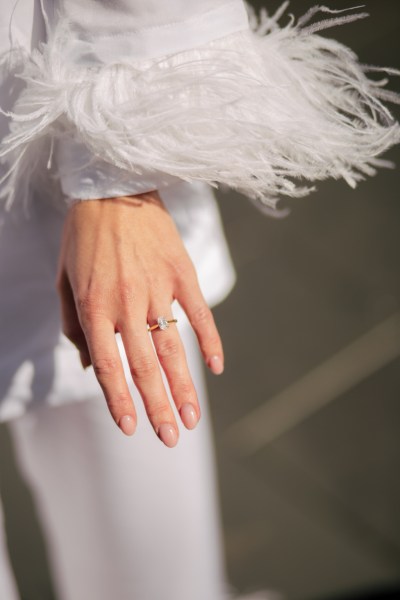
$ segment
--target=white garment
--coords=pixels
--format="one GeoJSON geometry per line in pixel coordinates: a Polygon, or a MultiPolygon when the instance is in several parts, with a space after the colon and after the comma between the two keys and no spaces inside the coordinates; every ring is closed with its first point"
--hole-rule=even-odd
{"type": "MultiPolygon", "coordinates": [[[[68,403],[56,408],[44,406],[10,422],[19,466],[33,493],[46,539],[48,554],[58,600],[224,600],[227,596],[216,493],[213,452],[210,440],[210,427],[201,359],[196,350],[197,343],[189,325],[183,321],[179,329],[189,358],[189,366],[202,408],[202,418],[194,431],[188,431],[181,427],[179,444],[172,450],[164,447],[154,433],[134,386],[130,386],[138,414],[138,429],[132,438],[125,437],[114,427],[102,395],[80,403],[68,403]]],[[[2,595],[2,584],[0,579],[0,596],[2,600],[14,600],[13,595],[2,595]]]]}
{"type": "MultiPolygon", "coordinates": [[[[97,397],[99,387],[92,369],[83,371],[76,348],[60,331],[59,303],[54,286],[61,231],[68,204],[58,187],[52,187],[52,195],[46,194],[44,185],[40,190],[29,189],[29,217],[25,217],[21,198],[17,198],[10,211],[0,204],[0,324],[2,334],[0,340],[0,420],[8,420],[25,413],[28,409],[43,403],[54,405],[97,397]]],[[[221,301],[233,287],[235,276],[222,230],[219,214],[211,189],[203,183],[190,184],[173,177],[167,187],[161,186],[160,194],[176,223],[188,251],[196,267],[202,289],[208,303],[212,306],[221,301]]],[[[80,172],[78,181],[75,177],[71,160],[84,163],[85,146],[81,145],[63,161],[58,160],[58,168],[66,175],[61,179],[65,188],[71,187],[69,177],[74,183],[74,197],[83,197],[90,190],[87,197],[103,197],[149,190],[159,187],[160,182],[154,174],[147,183],[143,177],[131,176],[118,191],[114,186],[119,185],[115,167],[97,162],[95,173],[92,166],[80,172]]],[[[32,31],[32,44],[37,45],[44,34],[40,10],[28,10],[34,4],[19,0],[12,22],[12,31],[26,47],[32,31]]],[[[147,4],[142,17],[148,25],[150,6],[163,19],[174,19],[182,2],[168,3],[168,10],[160,10],[159,3],[147,4]]],[[[86,3],[91,15],[96,14],[98,27],[93,28],[95,32],[100,31],[109,23],[107,3],[100,3],[95,12],[91,3],[86,3]]],[[[137,27],[141,28],[141,3],[131,2],[132,16],[137,27]]],[[[77,6],[77,2],[62,2],[61,7],[72,19],[77,6]]],[[[119,14],[117,10],[110,12],[120,15],[114,25],[125,23],[128,6],[123,5],[119,14]]],[[[2,4],[3,26],[10,21],[10,8],[15,3],[10,1],[7,12],[2,4]]],[[[7,99],[9,80],[2,81],[3,99],[7,99]]],[[[177,305],[173,312],[180,321],[183,316],[177,305]]],[[[199,3],[192,3],[192,10],[199,15],[199,3]]],[[[1,124],[4,136],[8,126],[4,117],[1,124]]],[[[186,26],[180,16],[179,25],[182,35],[186,26]]],[[[85,14],[79,6],[79,18],[85,23],[85,14]]],[[[117,336],[122,356],[124,351],[119,335],[117,336]]],[[[188,15],[190,3],[186,3],[184,14],[188,15]]],[[[2,41],[9,39],[3,28],[2,41]]],[[[209,37],[209,31],[205,27],[204,34],[209,37]]],[[[52,4],[46,6],[47,14],[52,4]]],[[[93,25],[93,18],[87,20],[93,25]]],[[[208,13],[209,5],[205,4],[208,13]]]]}
{"type": "Polygon", "coordinates": [[[11,62],[27,85],[14,105],[12,130],[5,140],[0,155],[8,164],[8,183],[2,192],[9,206],[24,186],[50,188],[46,163],[58,162],[57,170],[65,194],[79,198],[89,198],[112,177],[112,193],[169,185],[174,180],[216,182],[233,187],[273,208],[278,195],[303,196],[313,189],[309,183],[330,177],[343,178],[352,186],[386,163],[376,157],[400,140],[400,127],[381,100],[399,102],[399,96],[384,89],[385,80],[372,81],[367,75],[372,71],[386,71],[361,65],[352,51],[334,40],[318,35],[319,30],[368,16],[348,9],[331,10],[322,5],[312,8],[297,21],[284,15],[288,1],[271,17],[264,9],[259,17],[250,13],[250,27],[242,0],[194,1],[173,0],[166,5],[160,1],[127,0],[120,2],[93,0],[80,4],[75,0],[41,1],[46,19],[46,34],[41,26],[34,28],[33,40],[47,40],[34,52],[14,51],[11,62]],[[333,16],[314,22],[318,12],[333,16]]]}
{"type": "MultiPolygon", "coordinates": [[[[165,448],[154,434],[132,381],[121,341],[117,336],[128,382],[138,415],[138,428],[133,438],[126,438],[112,422],[103,396],[92,369],[83,371],[76,348],[60,332],[59,304],[54,285],[61,232],[68,205],[61,191],[54,186],[50,195],[33,186],[28,189],[29,218],[25,215],[22,195],[17,196],[9,212],[0,204],[0,420],[9,420],[21,471],[33,493],[46,541],[58,600],[161,600],[224,600],[226,587],[207,402],[201,360],[194,335],[179,306],[174,311],[201,407],[203,416],[194,432],[180,427],[180,443],[172,450],[165,448]]],[[[234,284],[234,272],[224,238],[217,207],[210,187],[200,182],[190,184],[174,178],[159,191],[177,226],[196,267],[202,288],[210,306],[222,300],[234,284]]],[[[76,197],[91,185],[88,197],[103,197],[117,192],[118,178],[114,167],[107,169],[98,164],[93,175],[93,167],[80,174],[76,197]]],[[[44,34],[39,11],[33,12],[26,1],[19,3],[15,22],[19,24],[18,38],[25,44],[31,27],[38,40],[44,34]]],[[[5,600],[16,600],[17,594],[0,530],[0,597],[5,600]]],[[[129,180],[123,193],[142,191],[144,178],[135,176],[129,180]]],[[[60,155],[57,162],[65,184],[74,174],[60,155]]],[[[152,179],[144,189],[158,188],[158,181],[152,179]]],[[[12,102],[3,79],[3,98],[12,102]]],[[[4,136],[8,124],[4,117],[0,122],[4,136]]],[[[80,143],[78,150],[81,158],[86,150],[80,143]]],[[[77,2],[63,3],[73,8],[77,2]]],[[[8,38],[3,30],[2,41],[8,38]]],[[[180,1],[174,7],[183,8],[180,1]]]]}
{"type": "Polygon", "coordinates": [[[274,207],[276,194],[303,195],[311,189],[295,185],[291,178],[306,180],[343,177],[352,186],[382,164],[376,156],[400,140],[400,127],[380,100],[400,99],[369,79],[350,49],[316,34],[322,27],[363,17],[365,13],[336,17],[341,12],[317,6],[296,22],[292,19],[281,29],[278,24],[288,3],[270,17],[265,11],[259,20],[251,14],[250,25],[242,0],[124,0],[116,3],[108,0],[3,0],[0,8],[3,60],[0,100],[4,109],[13,108],[12,125],[4,116],[1,121],[3,168],[5,205],[0,209],[0,318],[3,333],[0,344],[0,372],[2,380],[0,418],[8,419],[24,412],[35,401],[55,403],[93,395],[94,376],[82,373],[74,348],[58,334],[58,306],[53,287],[59,233],[68,202],[77,199],[101,198],[159,189],[179,226],[199,274],[204,294],[211,305],[221,300],[232,286],[234,277],[211,191],[200,182],[228,184],[274,207]],[[31,207],[31,220],[12,224],[26,203],[31,207]],[[336,15],[319,23],[311,23],[318,11],[336,15]],[[29,294],[33,305],[29,312],[16,296],[29,294]],[[26,85],[22,92],[23,81],[13,79],[13,71],[20,73],[26,85]],[[24,49],[9,55],[10,46],[24,49]],[[8,215],[4,206],[16,207],[8,215]],[[80,391],[71,390],[71,381],[80,391]]]}
{"type": "MultiPolygon", "coordinates": [[[[31,206],[29,220],[24,216],[21,207],[6,211],[0,207],[0,217],[3,221],[0,230],[0,315],[1,330],[0,347],[0,420],[9,420],[42,403],[56,405],[98,396],[99,386],[92,368],[83,371],[77,349],[60,331],[60,319],[59,302],[55,288],[56,269],[63,221],[67,209],[66,205],[54,205],[48,199],[38,198],[31,206]]],[[[194,263],[206,298],[210,305],[214,305],[223,299],[233,285],[234,274],[222,230],[217,207],[211,189],[204,184],[179,183],[162,190],[161,196],[173,216],[194,263]]],[[[180,322],[184,316],[180,307],[173,305],[173,312],[180,322]]],[[[119,334],[117,338],[122,357],[124,352],[119,334]]]]}
{"type": "MultiPolygon", "coordinates": [[[[10,420],[21,465],[36,494],[48,540],[54,545],[53,561],[61,600],[107,600],[111,597],[125,600],[211,600],[221,600],[224,585],[206,419],[192,432],[185,432],[173,453],[161,446],[143,415],[133,439],[125,439],[112,424],[92,371],[83,372],[75,348],[60,333],[59,308],[54,286],[59,237],[69,198],[83,199],[141,192],[158,187],[178,225],[197,268],[205,295],[211,305],[223,299],[235,279],[211,191],[202,182],[228,184],[273,206],[278,192],[293,196],[310,191],[294,184],[292,178],[311,180],[343,176],[352,186],[379,163],[375,157],[400,139],[399,128],[379,101],[386,92],[369,81],[349,49],[319,36],[310,12],[296,24],[277,25],[284,11],[252,19],[250,31],[242,0],[2,0],[0,8],[0,50],[9,52],[9,20],[15,4],[11,41],[26,49],[24,55],[2,62],[0,103],[3,109],[14,109],[12,129],[5,142],[3,172],[10,171],[3,183],[3,195],[11,210],[0,208],[0,419],[10,420]],[[110,554],[123,562],[118,573],[107,573],[110,554]],[[154,572],[148,572],[149,556],[155,547],[159,554],[154,572]],[[22,70],[26,85],[13,79],[13,69],[22,70]],[[146,530],[153,514],[159,527],[146,530]],[[90,560],[80,560],[80,543],[90,560]],[[24,215],[25,200],[30,208],[29,221],[24,215]],[[135,482],[146,494],[136,496],[135,482]],[[129,528],[142,533],[134,540],[129,528]],[[138,500],[138,515],[130,508],[138,500]],[[160,495],[164,501],[159,514],[160,495]]],[[[204,390],[200,380],[198,358],[186,326],[182,325],[189,361],[204,411],[204,390]]],[[[4,116],[0,121],[1,139],[8,133],[9,121],[4,116]]],[[[5,594],[13,594],[11,578],[7,576],[5,594]]],[[[8,573],[6,560],[0,566],[8,573]]]]}

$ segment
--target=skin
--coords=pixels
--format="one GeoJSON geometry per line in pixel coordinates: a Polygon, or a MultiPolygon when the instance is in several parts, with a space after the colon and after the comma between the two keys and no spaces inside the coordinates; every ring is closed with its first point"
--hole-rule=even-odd
{"type": "Polygon", "coordinates": [[[172,318],[171,304],[176,298],[185,311],[195,332],[205,361],[214,373],[219,374],[223,369],[223,351],[220,337],[212,315],[201,292],[194,267],[187,253],[174,223],[156,191],[140,195],[78,202],[72,205],[65,220],[60,254],[56,287],[61,301],[63,333],[78,347],[83,367],[92,365],[105,397],[111,416],[124,433],[131,436],[136,426],[136,411],[129,391],[115,337],[116,331],[121,334],[132,377],[144,403],[148,417],[156,433],[167,446],[173,447],[178,441],[179,431],[161,376],[160,365],[165,372],[174,402],[186,427],[192,429],[200,418],[200,409],[196,393],[189,371],[178,327],[173,323],[165,332],[157,329],[150,334],[147,330],[147,323],[154,324],[160,315],[172,318]]]}

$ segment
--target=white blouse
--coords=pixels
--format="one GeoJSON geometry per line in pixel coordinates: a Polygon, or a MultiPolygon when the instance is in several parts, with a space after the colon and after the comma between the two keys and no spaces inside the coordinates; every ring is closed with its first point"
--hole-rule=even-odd
{"type": "Polygon", "coordinates": [[[43,402],[59,404],[98,395],[98,385],[91,370],[83,372],[75,347],[61,334],[58,303],[54,286],[60,231],[69,204],[75,201],[137,193],[157,188],[176,221],[198,271],[205,296],[211,305],[222,300],[234,283],[234,275],[210,185],[231,186],[254,200],[260,206],[274,211],[279,195],[302,196],[314,189],[314,182],[328,177],[343,178],[352,186],[387,163],[376,157],[400,140],[400,127],[382,101],[399,100],[378,81],[373,81],[350,49],[318,33],[323,29],[367,16],[363,13],[315,7],[297,20],[286,14],[287,2],[272,16],[265,9],[258,15],[239,0],[2,0],[0,8],[0,140],[0,197],[0,420],[10,419],[43,402]]]}
{"type": "MultiPolygon", "coordinates": [[[[10,210],[6,210],[4,202],[0,207],[0,421],[9,420],[44,402],[53,405],[82,400],[99,395],[99,387],[92,370],[83,371],[76,348],[61,332],[58,299],[54,288],[58,252],[63,221],[71,199],[110,197],[161,188],[161,196],[177,225],[187,249],[195,264],[204,295],[211,307],[224,299],[234,285],[235,275],[224,237],[218,209],[210,187],[202,182],[187,183],[176,177],[170,177],[166,187],[157,173],[141,174],[125,172],[109,163],[95,158],[81,141],[61,139],[56,147],[57,163],[55,169],[61,175],[58,188],[51,185],[52,195],[46,193],[44,184],[26,189],[19,187],[10,210]],[[29,217],[24,214],[24,205],[28,205],[29,217]]],[[[43,15],[47,17],[50,30],[60,24],[60,19],[68,19],[71,31],[64,57],[71,53],[71,60],[78,61],[78,50],[84,53],[83,43],[98,44],[98,56],[114,57],[139,54],[142,58],[189,47],[203,39],[209,40],[214,22],[210,16],[211,11],[220,24],[225,15],[216,9],[222,2],[171,2],[161,11],[159,2],[124,2],[110,10],[110,2],[94,2],[47,2],[41,7],[28,0],[16,2],[9,0],[1,6],[1,51],[8,52],[11,45],[20,44],[29,51],[47,39],[43,15]],[[135,32],[129,38],[122,33],[127,30],[135,32]],[[93,39],[101,33],[103,38],[99,43],[93,39]],[[61,9],[56,22],[55,7],[61,9]]],[[[11,108],[14,98],[10,98],[11,76],[8,70],[3,68],[0,84],[1,108],[11,108]]],[[[227,30],[238,25],[238,11],[228,12],[224,6],[227,30]]],[[[0,122],[2,139],[8,134],[9,121],[4,115],[0,122]]],[[[174,313],[182,324],[184,316],[179,306],[175,306],[174,313]]],[[[124,354],[121,340],[117,335],[120,351],[124,354]]],[[[3,164],[2,175],[7,170],[3,164]]]]}

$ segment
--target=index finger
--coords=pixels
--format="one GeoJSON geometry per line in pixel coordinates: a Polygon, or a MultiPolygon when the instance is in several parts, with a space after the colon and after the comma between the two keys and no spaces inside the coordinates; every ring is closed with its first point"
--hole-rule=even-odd
{"type": "Polygon", "coordinates": [[[94,319],[84,330],[93,368],[98,381],[102,389],[110,412],[115,422],[126,435],[132,435],[136,428],[137,418],[135,408],[130,394],[116,340],[114,324],[104,317],[94,319]]]}

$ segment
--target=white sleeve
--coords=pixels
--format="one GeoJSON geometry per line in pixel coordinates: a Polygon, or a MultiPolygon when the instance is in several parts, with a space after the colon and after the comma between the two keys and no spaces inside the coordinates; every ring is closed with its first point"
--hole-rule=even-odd
{"type": "Polygon", "coordinates": [[[296,21],[285,14],[287,2],[272,16],[263,10],[258,18],[251,9],[248,16],[242,0],[125,0],[115,4],[105,0],[41,0],[47,23],[47,40],[24,62],[22,74],[27,86],[14,107],[12,131],[4,142],[2,154],[10,159],[10,180],[17,177],[28,156],[37,156],[35,145],[51,139],[65,193],[77,198],[134,193],[169,184],[177,179],[228,185],[273,207],[279,195],[302,196],[314,188],[308,183],[330,177],[345,179],[352,186],[386,162],[376,157],[400,140],[400,127],[382,101],[398,101],[400,97],[385,90],[383,81],[373,81],[350,49],[318,33],[322,29],[367,16],[316,6],[296,21]],[[316,14],[326,13],[320,22],[315,22],[316,14]]]}
{"type": "MultiPolygon", "coordinates": [[[[216,38],[225,36],[248,27],[247,15],[241,0],[171,0],[162,4],[159,0],[129,0],[110,9],[110,3],[103,0],[89,0],[82,7],[82,2],[75,0],[60,0],[56,3],[48,1],[44,7],[52,31],[63,26],[59,23],[69,21],[68,32],[64,37],[63,56],[71,65],[96,67],[129,63],[133,69],[126,75],[132,79],[128,89],[124,90],[125,83],[121,81],[120,90],[115,90],[116,69],[110,80],[102,82],[102,94],[109,92],[108,107],[106,98],[102,98],[103,110],[114,112],[116,106],[133,100],[138,94],[134,87],[144,86],[142,92],[146,91],[146,82],[140,80],[140,71],[166,57],[204,45],[216,38]]],[[[155,189],[161,189],[182,179],[161,169],[153,168],[150,157],[141,157],[147,164],[143,165],[134,156],[137,143],[132,138],[134,122],[129,136],[133,144],[122,162],[116,155],[110,159],[75,135],[60,138],[54,150],[63,191],[67,198],[85,199],[111,197],[140,193],[155,189]]],[[[130,116],[139,122],[141,115],[134,116],[132,105],[130,116]]],[[[98,124],[102,126],[106,117],[104,111],[98,124]]],[[[93,86],[92,97],[96,99],[96,90],[93,86]]],[[[147,102],[144,93],[139,102],[147,102]]],[[[114,130],[114,135],[125,135],[114,130]]],[[[119,146],[120,141],[114,138],[114,142],[119,146]]],[[[162,112],[162,106],[158,106],[158,112],[162,112]]],[[[142,135],[139,126],[137,135],[142,135]]],[[[165,124],[160,123],[160,131],[165,124]]]]}

